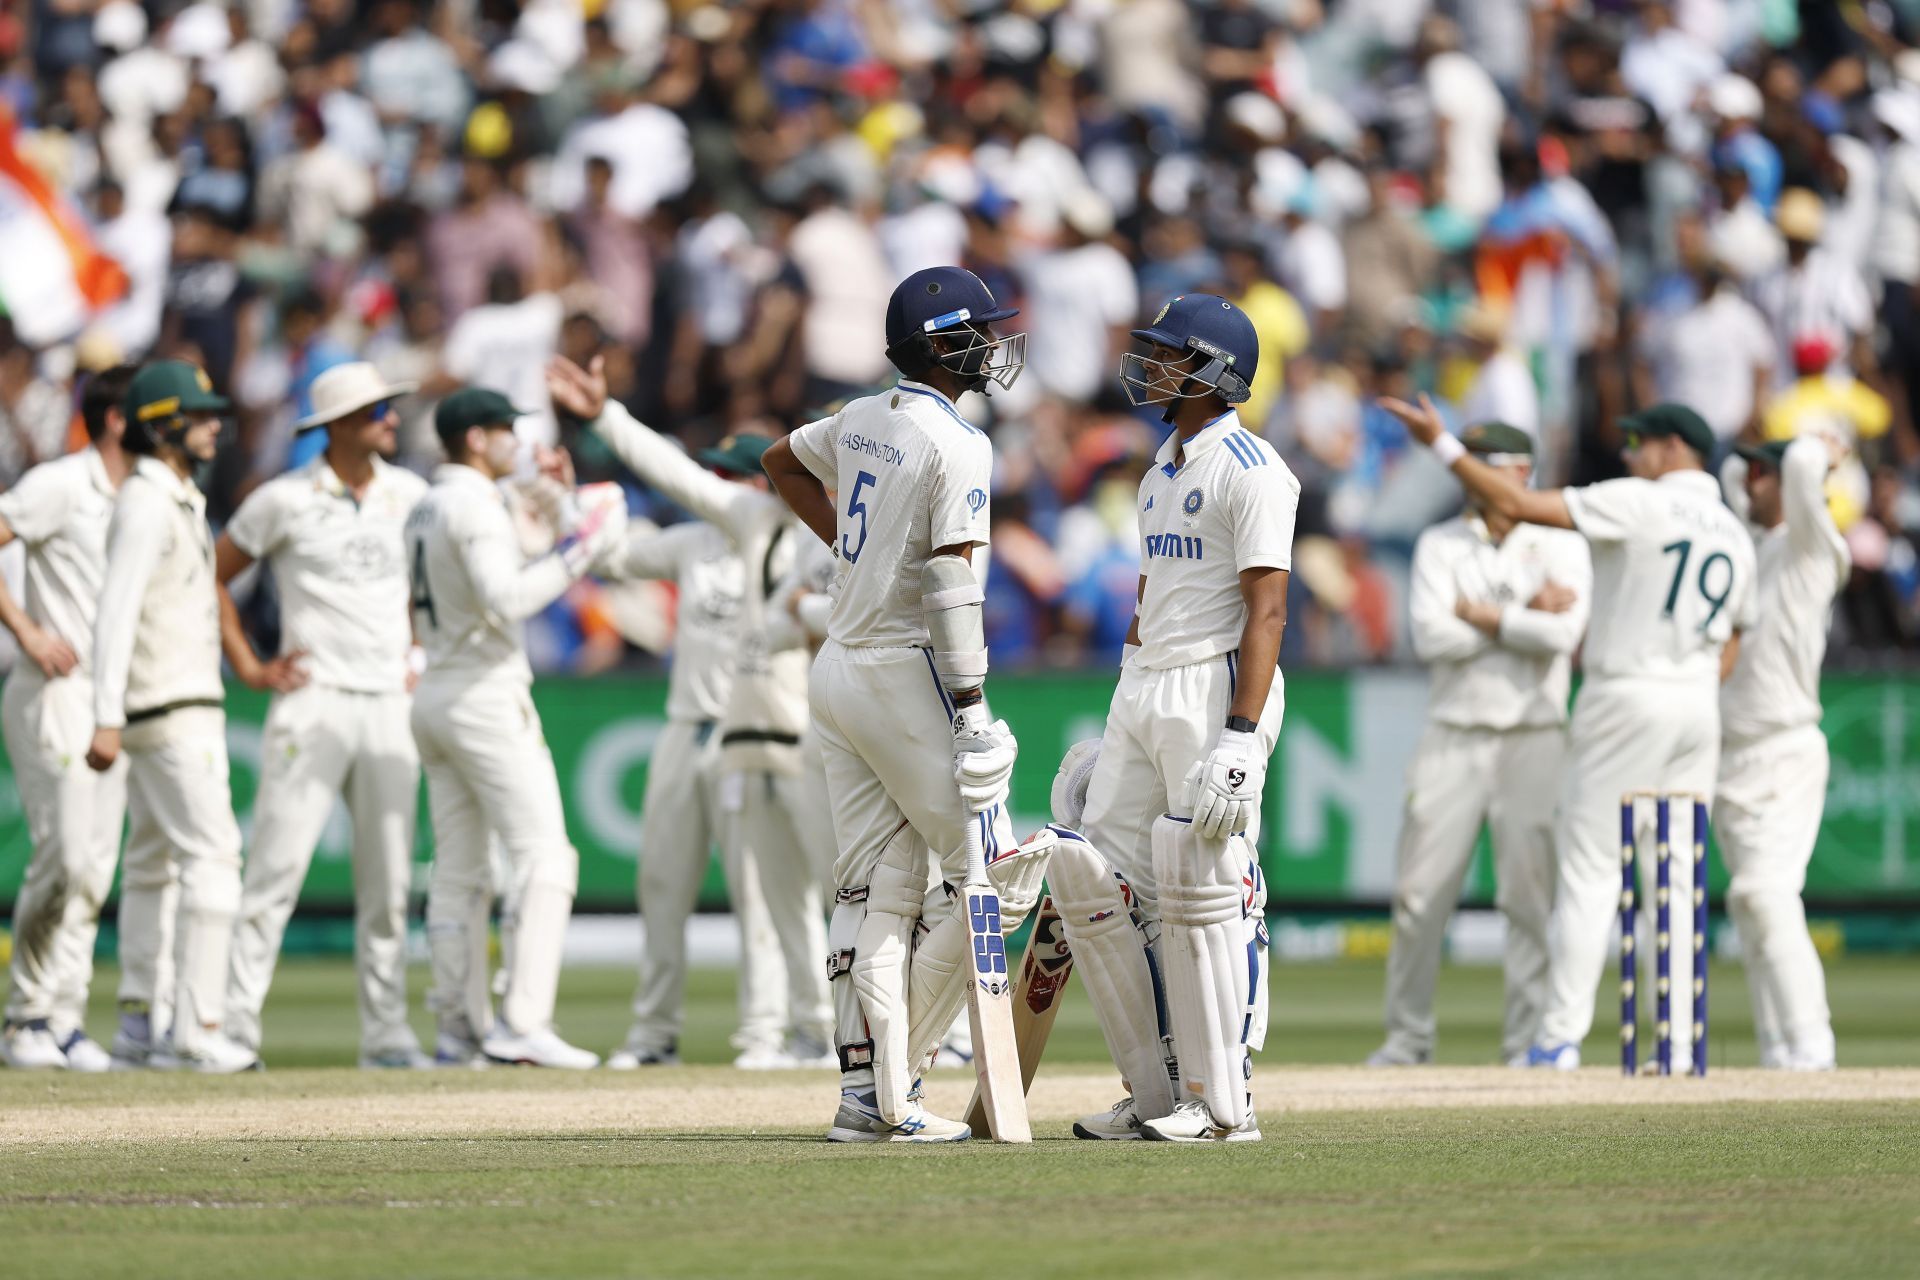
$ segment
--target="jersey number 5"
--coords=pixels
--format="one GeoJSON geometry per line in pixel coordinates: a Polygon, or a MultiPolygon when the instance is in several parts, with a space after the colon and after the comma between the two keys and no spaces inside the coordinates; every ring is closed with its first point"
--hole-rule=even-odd
{"type": "MultiPolygon", "coordinates": [[[[1715,551],[1704,558],[1700,565],[1696,585],[1702,598],[1712,607],[1699,627],[1704,632],[1711,626],[1729,597],[1734,585],[1735,571],[1731,559],[1725,552],[1715,551]],[[1716,573],[1716,565],[1722,568],[1716,573]]],[[[1691,539],[1682,539],[1662,547],[1663,553],[1677,553],[1678,558],[1662,616],[1672,617],[1682,589],[1692,549],[1691,539]]]]}
{"type": "Polygon", "coordinates": [[[867,539],[868,527],[868,507],[860,498],[864,490],[877,484],[877,479],[873,474],[862,471],[857,474],[855,484],[850,493],[846,515],[849,520],[859,517],[859,532],[857,545],[848,547],[846,534],[842,534],[841,549],[843,558],[850,563],[856,563],[867,539]]]}
{"type": "Polygon", "coordinates": [[[410,575],[411,591],[411,605],[414,610],[424,613],[430,626],[437,628],[437,616],[426,573],[425,549],[423,541],[415,543],[410,575]]]}

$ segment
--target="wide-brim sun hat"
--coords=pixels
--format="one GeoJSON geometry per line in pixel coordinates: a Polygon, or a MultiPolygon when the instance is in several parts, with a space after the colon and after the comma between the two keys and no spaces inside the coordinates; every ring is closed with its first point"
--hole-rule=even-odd
{"type": "Polygon", "coordinates": [[[313,411],[296,422],[296,429],[301,431],[324,426],[372,405],[416,391],[419,383],[411,381],[388,382],[370,362],[350,362],[327,369],[315,378],[309,395],[313,411]]]}

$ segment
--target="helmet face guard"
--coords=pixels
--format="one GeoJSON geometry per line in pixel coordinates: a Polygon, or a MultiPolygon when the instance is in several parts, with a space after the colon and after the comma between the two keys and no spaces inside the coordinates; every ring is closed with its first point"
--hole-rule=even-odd
{"type": "Polygon", "coordinates": [[[1157,360],[1151,354],[1125,353],[1120,358],[1119,377],[1130,403],[1135,407],[1170,405],[1174,401],[1217,395],[1229,405],[1244,402],[1251,392],[1246,381],[1233,371],[1227,358],[1191,347],[1179,360],[1157,360]]]}
{"type": "Polygon", "coordinates": [[[983,324],[968,323],[958,327],[915,334],[887,354],[906,377],[918,377],[930,366],[939,366],[961,377],[969,390],[984,390],[989,382],[1010,390],[1024,367],[1027,335],[1023,332],[997,337],[983,324]],[[956,343],[952,350],[940,351],[933,343],[939,337],[956,343]]]}

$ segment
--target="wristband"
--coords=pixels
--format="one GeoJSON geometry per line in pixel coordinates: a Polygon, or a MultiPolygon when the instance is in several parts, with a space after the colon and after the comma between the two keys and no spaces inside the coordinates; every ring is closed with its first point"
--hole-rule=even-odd
{"type": "Polygon", "coordinates": [[[1466,455],[1466,447],[1452,434],[1443,434],[1434,441],[1430,447],[1436,458],[1445,466],[1450,468],[1457,461],[1466,455]]]}
{"type": "Polygon", "coordinates": [[[1255,733],[1258,727],[1255,721],[1245,717],[1236,715],[1228,715],[1225,725],[1226,730],[1250,734],[1255,733]]]}

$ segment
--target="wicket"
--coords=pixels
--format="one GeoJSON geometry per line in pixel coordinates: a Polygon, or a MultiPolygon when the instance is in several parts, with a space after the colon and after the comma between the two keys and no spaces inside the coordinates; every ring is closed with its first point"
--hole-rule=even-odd
{"type": "Polygon", "coordinates": [[[1671,802],[1677,798],[1689,802],[1693,812],[1692,905],[1692,1074],[1706,1076],[1707,979],[1706,975],[1708,915],[1706,878],[1707,872],[1708,813],[1704,797],[1688,792],[1627,792],[1621,799],[1620,999],[1621,1007],[1621,1060],[1623,1075],[1634,1076],[1638,1071],[1636,918],[1637,894],[1636,800],[1648,796],[1655,801],[1656,866],[1655,889],[1656,1067],[1658,1075],[1671,1075],[1672,1059],[1671,925],[1670,904],[1671,862],[1671,802]]]}

